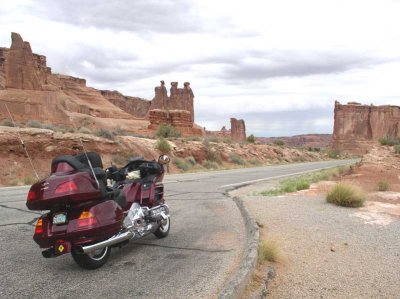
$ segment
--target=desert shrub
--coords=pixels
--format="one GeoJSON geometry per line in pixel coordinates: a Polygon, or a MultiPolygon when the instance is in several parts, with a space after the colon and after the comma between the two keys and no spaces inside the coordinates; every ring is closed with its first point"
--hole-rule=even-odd
{"type": "Polygon", "coordinates": [[[140,155],[135,152],[131,152],[127,153],[128,152],[125,152],[121,153],[114,153],[111,157],[111,159],[112,163],[120,166],[125,165],[127,164],[129,160],[135,157],[139,157],[140,155]]]}
{"type": "Polygon", "coordinates": [[[274,145],[281,146],[285,146],[285,142],[282,140],[277,140],[273,142],[274,145]]]}
{"type": "Polygon", "coordinates": [[[388,191],[390,186],[388,185],[390,184],[384,181],[379,181],[378,184],[378,190],[381,191],[388,191]]]}
{"type": "Polygon", "coordinates": [[[201,138],[198,136],[192,136],[184,138],[184,141],[201,141],[201,138]]]}
{"type": "Polygon", "coordinates": [[[365,199],[365,195],[359,190],[352,186],[343,184],[338,184],[331,189],[328,193],[326,198],[327,202],[341,206],[348,207],[358,207],[363,206],[365,199]]]}
{"type": "Polygon", "coordinates": [[[162,138],[159,138],[156,144],[156,149],[158,149],[161,153],[165,154],[169,154],[171,152],[172,148],[170,144],[166,139],[162,138]]]}
{"type": "Polygon", "coordinates": [[[332,149],[327,152],[329,153],[327,153],[329,158],[334,159],[338,159],[340,156],[340,152],[338,150],[332,149]]]}
{"type": "Polygon", "coordinates": [[[380,137],[379,141],[381,145],[385,145],[392,146],[397,143],[392,139],[392,138],[388,136],[385,136],[381,138],[380,137]]]}
{"type": "Polygon", "coordinates": [[[307,179],[303,178],[299,177],[301,178],[296,178],[283,181],[281,187],[282,191],[287,193],[294,192],[307,189],[310,187],[310,183],[307,179]]]}
{"type": "Polygon", "coordinates": [[[218,163],[214,162],[215,161],[206,160],[204,162],[203,160],[202,166],[207,169],[218,169],[219,167],[218,163]]]}
{"type": "Polygon", "coordinates": [[[400,145],[395,145],[394,147],[394,151],[396,154],[400,154],[400,145]]]}
{"type": "Polygon", "coordinates": [[[322,150],[320,148],[316,147],[308,147],[308,151],[313,152],[319,152],[322,150]]]}
{"type": "Polygon", "coordinates": [[[258,252],[258,262],[261,264],[267,261],[273,262],[277,262],[280,256],[280,252],[279,247],[276,241],[272,240],[263,240],[259,243],[258,252]]]}
{"type": "Polygon", "coordinates": [[[247,142],[252,143],[256,142],[255,141],[255,137],[252,133],[251,135],[247,137],[247,142]]]}
{"type": "Polygon", "coordinates": [[[31,185],[35,183],[35,179],[34,178],[30,176],[25,176],[27,177],[24,177],[23,181],[24,185],[31,185]]]}
{"type": "Polygon", "coordinates": [[[235,164],[241,165],[245,165],[246,163],[247,162],[238,155],[233,153],[229,155],[231,162],[235,164]]]}
{"type": "Polygon", "coordinates": [[[14,127],[14,126],[13,122],[9,119],[6,119],[2,121],[2,126],[14,127]]]}
{"type": "Polygon", "coordinates": [[[175,158],[173,162],[175,166],[176,166],[180,169],[184,171],[186,171],[190,169],[191,168],[191,164],[190,164],[184,160],[179,158],[175,158]]]}
{"type": "Polygon", "coordinates": [[[43,124],[42,123],[41,128],[55,131],[56,129],[55,125],[51,124],[43,124]]]}
{"type": "Polygon", "coordinates": [[[82,128],[79,128],[78,132],[80,133],[87,134],[93,134],[93,133],[90,129],[85,127],[80,127],[82,128]]]}
{"type": "Polygon", "coordinates": [[[156,132],[156,136],[160,138],[164,138],[179,137],[181,136],[181,134],[174,126],[170,125],[161,124],[156,132]]]}
{"type": "Polygon", "coordinates": [[[100,129],[100,130],[96,132],[96,134],[97,136],[111,140],[114,140],[115,139],[115,135],[111,131],[104,129],[100,129]]]}
{"type": "Polygon", "coordinates": [[[258,166],[262,165],[262,162],[260,160],[256,159],[251,159],[247,161],[249,164],[254,166],[258,166]]]}
{"type": "Polygon", "coordinates": [[[114,129],[112,133],[114,136],[126,136],[128,133],[124,130],[118,127],[117,129],[116,127],[115,131],[114,129]]]}
{"type": "Polygon", "coordinates": [[[190,156],[186,158],[185,161],[191,165],[191,166],[195,166],[197,162],[196,161],[194,157],[192,156],[190,156]]]}
{"type": "Polygon", "coordinates": [[[209,136],[211,137],[207,137],[205,140],[205,142],[209,142],[220,143],[221,140],[217,137],[213,136],[209,136]]]}
{"type": "Polygon", "coordinates": [[[33,120],[29,120],[26,125],[29,127],[36,128],[42,128],[42,124],[40,122],[33,120]]]}

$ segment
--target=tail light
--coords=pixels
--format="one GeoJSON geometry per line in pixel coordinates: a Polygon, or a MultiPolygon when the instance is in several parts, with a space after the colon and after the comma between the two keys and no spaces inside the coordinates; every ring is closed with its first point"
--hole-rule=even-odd
{"type": "Polygon", "coordinates": [[[58,186],[55,191],[55,194],[64,193],[69,193],[73,192],[78,191],[78,187],[75,183],[74,181],[70,181],[63,183],[58,186]]]}
{"type": "Polygon", "coordinates": [[[35,229],[35,233],[34,233],[35,235],[40,234],[44,233],[43,232],[43,219],[40,217],[37,221],[35,229]]]}
{"type": "Polygon", "coordinates": [[[97,221],[95,217],[91,212],[87,211],[83,211],[80,215],[78,219],[78,225],[79,227],[90,226],[94,225],[98,222],[97,221]]]}
{"type": "Polygon", "coordinates": [[[27,200],[30,201],[35,200],[37,199],[37,195],[35,191],[31,190],[30,190],[28,194],[27,200]]]}

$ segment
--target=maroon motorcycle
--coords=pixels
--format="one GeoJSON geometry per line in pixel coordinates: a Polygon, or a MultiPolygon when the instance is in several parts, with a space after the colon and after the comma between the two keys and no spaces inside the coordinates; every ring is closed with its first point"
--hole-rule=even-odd
{"type": "Polygon", "coordinates": [[[38,218],[33,239],[40,247],[47,249],[42,252],[43,257],[48,258],[70,253],[77,264],[85,269],[96,269],[105,264],[110,255],[111,247],[120,247],[133,239],[141,238],[151,233],[160,238],[166,237],[170,229],[170,220],[169,209],[163,200],[164,188],[162,181],[165,171],[163,166],[169,162],[168,156],[163,155],[156,161],[147,161],[141,158],[133,159],[126,165],[119,169],[113,166],[104,171],[102,161],[99,155],[94,152],[86,152],[75,156],[67,155],[56,157],[51,163],[51,175],[45,179],[32,185],[29,192],[26,205],[31,210],[49,210],[49,212],[38,218]]]}

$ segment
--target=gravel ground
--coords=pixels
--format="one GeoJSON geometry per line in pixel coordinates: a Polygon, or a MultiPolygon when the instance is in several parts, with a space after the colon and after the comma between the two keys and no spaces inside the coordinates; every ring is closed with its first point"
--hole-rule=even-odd
{"type": "MultiPolygon", "coordinates": [[[[400,218],[385,225],[373,224],[367,224],[362,218],[355,216],[359,209],[343,208],[326,203],[324,196],[291,195],[275,197],[254,196],[241,196],[250,212],[258,222],[264,225],[261,233],[267,238],[271,238],[277,241],[283,257],[277,265],[278,275],[269,291],[269,298],[400,298],[400,218]]],[[[253,194],[257,190],[266,190],[256,186],[244,188],[240,193],[253,194]]]]}

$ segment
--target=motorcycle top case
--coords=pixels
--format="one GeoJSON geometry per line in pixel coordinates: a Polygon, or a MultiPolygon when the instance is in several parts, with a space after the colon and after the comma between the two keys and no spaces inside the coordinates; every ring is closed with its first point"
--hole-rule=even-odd
{"type": "Polygon", "coordinates": [[[48,210],[53,209],[58,206],[72,205],[103,198],[104,196],[103,192],[98,188],[95,180],[89,170],[81,171],[72,171],[68,173],[55,173],[44,180],[38,182],[31,186],[28,196],[26,206],[31,210],[48,210]]]}

